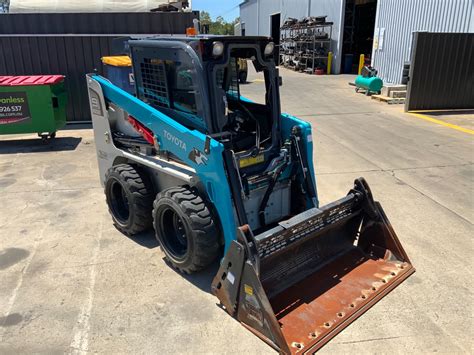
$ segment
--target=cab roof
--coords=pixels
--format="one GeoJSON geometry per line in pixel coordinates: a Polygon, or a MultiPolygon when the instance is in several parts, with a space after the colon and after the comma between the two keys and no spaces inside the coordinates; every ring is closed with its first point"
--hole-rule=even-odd
{"type": "Polygon", "coordinates": [[[224,35],[219,35],[203,34],[192,36],[188,36],[183,34],[171,35],[156,35],[148,37],[141,37],[135,39],[148,40],[160,40],[181,41],[185,42],[198,41],[209,41],[234,42],[244,43],[267,42],[273,40],[269,37],[263,36],[246,36],[224,35]]]}

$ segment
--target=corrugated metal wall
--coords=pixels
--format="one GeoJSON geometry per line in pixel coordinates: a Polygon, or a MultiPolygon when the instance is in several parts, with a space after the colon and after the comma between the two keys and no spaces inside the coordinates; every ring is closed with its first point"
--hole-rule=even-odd
{"type": "Polygon", "coordinates": [[[65,84],[68,94],[67,121],[91,121],[85,77],[85,73],[90,73],[97,69],[98,73],[102,75],[103,67],[100,58],[104,56],[113,54],[112,40],[120,35],[138,35],[164,33],[184,33],[186,28],[192,26],[192,19],[199,17],[197,13],[140,13],[122,14],[118,13],[98,14],[50,14],[46,16],[35,14],[12,14],[0,15],[0,75],[66,74],[65,84]],[[73,33],[77,32],[81,34],[57,34],[60,31],[73,33]],[[93,34],[82,34],[87,29],[93,34]],[[49,31],[55,34],[40,34],[49,31]],[[11,27],[7,25],[17,23],[11,27]]]}
{"type": "Polygon", "coordinates": [[[309,4],[310,0],[248,0],[240,5],[240,18],[242,23],[245,23],[246,33],[248,35],[253,35],[270,36],[270,17],[272,14],[279,13],[281,14],[281,25],[288,17],[299,18],[308,16],[309,4]]]}
{"type": "Polygon", "coordinates": [[[345,0],[249,0],[240,5],[240,18],[245,27],[245,31],[246,35],[255,35],[270,36],[270,15],[280,12],[282,23],[290,17],[298,19],[307,16],[319,16],[328,15],[327,20],[334,22],[332,33],[332,50],[334,54],[333,67],[333,72],[338,73],[340,68],[342,48],[342,31],[344,8],[345,0]]]}
{"type": "Polygon", "coordinates": [[[442,33],[416,32],[414,36],[413,52],[411,59],[410,76],[405,107],[406,111],[419,110],[462,109],[474,109],[474,33],[442,33]]]}
{"type": "MultiPolygon", "coordinates": [[[[378,0],[377,15],[375,28],[380,29],[384,28],[383,45],[382,49],[374,49],[372,55],[372,64],[378,71],[383,80],[390,83],[401,83],[403,65],[405,61],[409,61],[413,32],[418,31],[441,32],[474,32],[473,0],[378,0]]],[[[379,43],[383,40],[380,36],[379,43]]]]}
{"type": "Polygon", "coordinates": [[[53,36],[44,35],[40,36],[0,36],[0,52],[4,54],[0,56],[0,75],[61,74],[66,75],[65,85],[68,94],[67,117],[68,121],[91,121],[87,94],[87,88],[85,74],[93,72],[95,68],[99,74],[103,74],[103,67],[100,58],[112,54],[111,45],[115,35],[107,36],[99,36],[95,35],[85,36],[53,36]]]}
{"type": "MultiPolygon", "coordinates": [[[[259,18],[258,25],[259,35],[270,36],[271,27],[270,20],[270,15],[281,12],[281,2],[283,1],[277,0],[258,0],[259,9],[258,7],[259,18]]],[[[283,13],[281,16],[283,17],[283,13]]]]}
{"type": "Polygon", "coordinates": [[[258,0],[249,0],[240,6],[240,20],[242,25],[242,29],[245,29],[245,35],[259,35],[259,29],[258,25],[259,21],[258,6],[258,0]]]}
{"type": "Polygon", "coordinates": [[[198,12],[182,13],[144,12],[146,13],[47,13],[15,14],[0,14],[0,35],[13,34],[29,34],[33,35],[46,34],[129,34],[172,33],[185,33],[186,27],[192,25],[192,20],[198,17],[198,12]]]}
{"type": "Polygon", "coordinates": [[[298,19],[303,17],[313,15],[309,13],[310,9],[311,0],[281,0],[281,17],[283,21],[289,17],[297,18],[298,19]]]}

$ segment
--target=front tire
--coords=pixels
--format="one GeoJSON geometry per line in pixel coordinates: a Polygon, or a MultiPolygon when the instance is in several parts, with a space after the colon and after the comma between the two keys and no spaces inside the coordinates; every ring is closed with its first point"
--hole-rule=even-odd
{"type": "Polygon", "coordinates": [[[194,189],[186,187],[173,187],[160,192],[153,203],[153,220],[156,236],[164,253],[171,264],[181,272],[192,273],[203,269],[213,262],[219,254],[220,249],[219,242],[219,227],[214,219],[210,209],[194,189]]]}
{"type": "Polygon", "coordinates": [[[133,235],[151,228],[152,222],[153,188],[148,178],[144,172],[133,166],[128,164],[121,164],[112,167],[107,172],[106,177],[105,190],[106,200],[116,228],[126,235],[133,235]]]}

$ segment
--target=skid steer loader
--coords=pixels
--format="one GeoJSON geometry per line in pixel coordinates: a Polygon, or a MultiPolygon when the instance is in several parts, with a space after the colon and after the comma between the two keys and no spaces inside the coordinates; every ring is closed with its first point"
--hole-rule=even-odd
{"type": "Polygon", "coordinates": [[[273,60],[273,43],[266,37],[198,36],[160,36],[125,41],[132,60],[137,94],[131,95],[98,74],[89,74],[87,78],[101,182],[105,188],[106,200],[116,227],[125,234],[135,234],[152,227],[167,259],[179,272],[190,273],[203,269],[216,259],[220,259],[220,267],[210,287],[226,311],[280,353],[313,353],[415,271],[380,205],[374,201],[369,187],[363,178],[358,178],[346,196],[325,206],[319,206],[313,166],[311,124],[280,111],[279,76],[273,60]],[[240,60],[248,60],[265,78],[265,104],[258,104],[240,94],[238,73],[240,60]]]}

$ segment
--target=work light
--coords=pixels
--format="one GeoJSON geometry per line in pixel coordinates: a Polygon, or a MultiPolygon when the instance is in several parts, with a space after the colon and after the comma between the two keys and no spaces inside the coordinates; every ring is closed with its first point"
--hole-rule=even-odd
{"type": "Polygon", "coordinates": [[[223,53],[224,49],[224,45],[222,42],[216,41],[213,44],[213,48],[212,52],[213,56],[221,56],[223,53]]]}
{"type": "Polygon", "coordinates": [[[274,49],[274,44],[273,42],[269,42],[265,47],[264,51],[264,55],[266,56],[270,56],[273,53],[274,49]]]}

